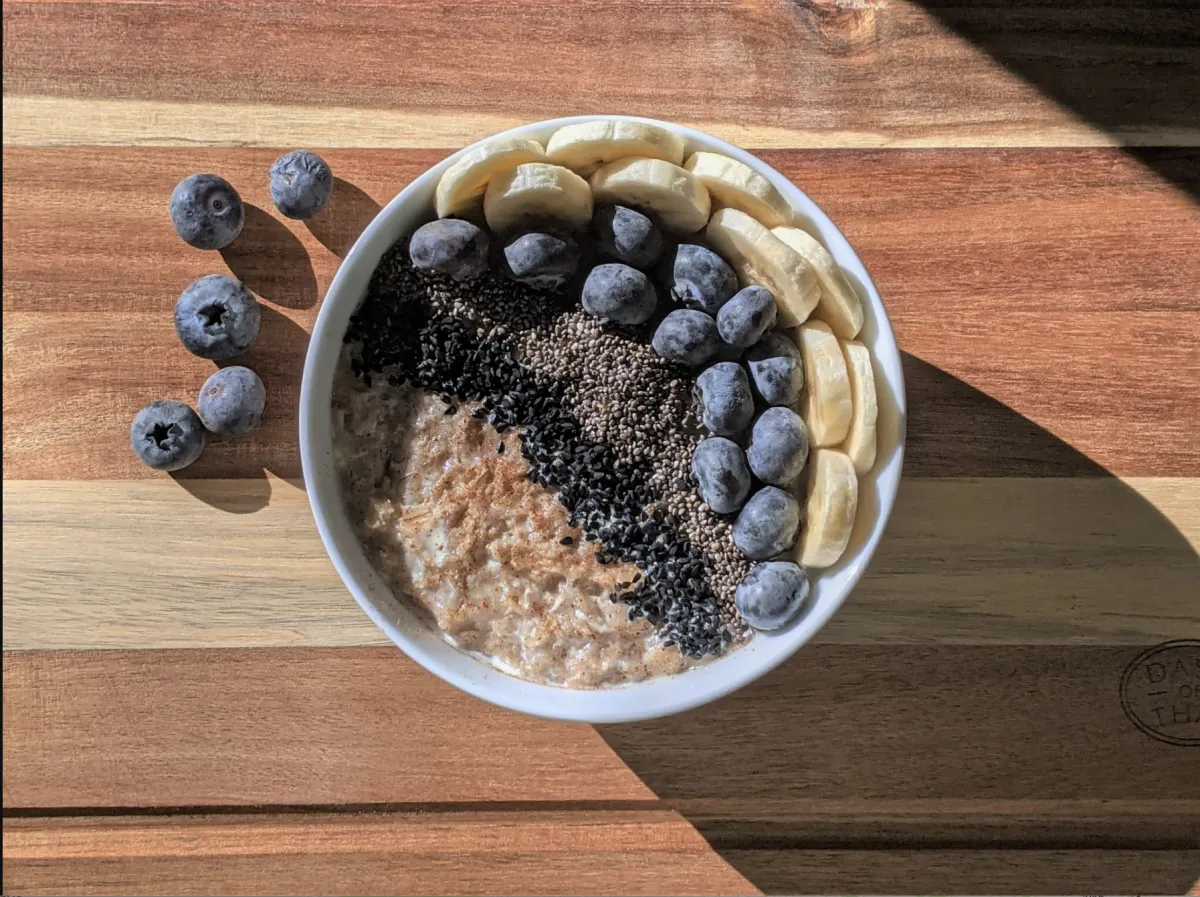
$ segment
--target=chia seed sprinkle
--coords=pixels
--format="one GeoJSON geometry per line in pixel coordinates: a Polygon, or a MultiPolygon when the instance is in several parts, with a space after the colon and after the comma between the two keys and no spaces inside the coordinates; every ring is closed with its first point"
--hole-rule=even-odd
{"type": "Polygon", "coordinates": [[[599,563],[632,562],[642,571],[611,596],[628,604],[630,619],[644,617],[658,628],[663,639],[694,659],[720,652],[749,633],[733,605],[733,592],[749,565],[731,541],[729,522],[700,503],[690,473],[690,458],[701,433],[693,405],[692,373],[663,362],[648,344],[649,333],[606,327],[576,308],[570,299],[534,291],[493,272],[464,285],[412,268],[401,243],[384,255],[344,339],[352,346],[352,371],[366,383],[383,376],[393,385],[410,383],[441,396],[449,407],[471,404],[475,418],[486,419],[500,432],[519,427],[520,450],[529,465],[528,479],[553,491],[587,541],[596,544],[599,563]]]}

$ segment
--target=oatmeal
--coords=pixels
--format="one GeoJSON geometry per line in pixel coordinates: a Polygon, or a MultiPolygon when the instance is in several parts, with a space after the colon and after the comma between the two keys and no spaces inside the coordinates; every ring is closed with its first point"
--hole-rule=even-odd
{"type": "Polygon", "coordinates": [[[529,481],[515,430],[499,437],[491,426],[473,418],[465,406],[449,406],[434,394],[378,382],[368,387],[349,373],[348,360],[334,391],[335,442],[348,511],[373,565],[396,592],[407,596],[428,613],[449,641],[524,679],[575,688],[591,688],[681,671],[687,664],[677,647],[667,645],[645,617],[631,619],[626,604],[612,600],[614,592],[642,576],[632,564],[600,564],[596,558],[597,546],[569,524],[567,511],[548,490],[529,481]]]}

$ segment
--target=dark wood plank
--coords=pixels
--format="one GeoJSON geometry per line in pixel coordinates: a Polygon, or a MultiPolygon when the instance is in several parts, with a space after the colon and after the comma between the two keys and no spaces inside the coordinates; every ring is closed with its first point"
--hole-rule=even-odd
{"type": "Polygon", "coordinates": [[[752,885],[711,849],[680,815],[664,810],[572,813],[559,811],[354,814],[28,819],[4,820],[4,893],[9,894],[248,894],[663,894],[757,894],[752,885]]]}
{"type": "Polygon", "coordinates": [[[810,850],[729,851],[725,856],[744,874],[766,893],[789,894],[857,893],[934,894],[1178,894],[1184,891],[1200,869],[1200,850],[1156,851],[1109,850],[1054,851],[1050,850],[881,850],[870,851],[810,850]]]}
{"type": "MultiPolygon", "coordinates": [[[[1094,474],[1103,467],[1121,475],[1198,475],[1200,452],[1193,437],[1200,337],[1200,214],[1194,206],[1115,150],[772,153],[769,158],[826,206],[861,251],[880,287],[906,352],[910,404],[908,472],[922,476],[1029,476],[1094,474]]],[[[248,202],[270,209],[264,176],[274,150],[28,150],[8,148],[4,188],[6,477],[15,478],[100,478],[149,476],[126,448],[125,425],[139,407],[156,397],[192,398],[212,366],[178,349],[168,313],[181,288],[201,274],[233,270],[269,301],[262,336],[247,360],[262,375],[271,398],[264,424],[253,436],[206,454],[187,476],[251,476],[265,467],[282,476],[299,476],[293,413],[308,330],[338,260],[351,236],[396,189],[442,154],[438,151],[336,151],[328,156],[346,184],[326,223],[303,225],[256,212],[245,236],[225,258],[189,249],[174,236],[163,205],[172,184],[189,170],[218,170],[239,186],[248,202]],[[87,442],[74,436],[81,427],[93,435],[87,442]]]]}
{"type": "Polygon", "coordinates": [[[503,711],[467,696],[423,671],[395,649],[323,650],[260,649],[247,651],[4,652],[4,807],[150,807],[199,805],[322,804],[599,800],[654,800],[651,794],[588,726],[549,723],[503,711]]]}
{"type": "Polygon", "coordinates": [[[288,649],[4,653],[4,806],[11,808],[420,803],[454,801],[659,799],[695,803],[708,820],[753,814],[791,818],[795,800],[1017,800],[1069,805],[1081,801],[1188,802],[1182,809],[1200,822],[1200,787],[1186,749],[1151,740],[1124,717],[1118,695],[1122,671],[1139,653],[1138,647],[895,646],[810,645],[776,672],[721,702],[678,717],[599,730],[615,754],[608,753],[590,728],[540,722],[499,710],[455,692],[392,649],[288,649]]]}
{"type": "Polygon", "coordinates": [[[334,5],[293,2],[9,2],[5,3],[6,94],[208,103],[213,112],[254,116],[254,104],[399,110],[412,116],[416,126],[395,135],[400,142],[430,128],[421,116],[450,121],[448,127],[471,132],[473,117],[525,119],[609,109],[694,122],[714,122],[758,135],[862,143],[914,140],[940,145],[1082,139],[1092,130],[1076,116],[1134,142],[1179,138],[1195,130],[1195,61],[1188,51],[1197,20],[1188,2],[1159,3],[1155,15],[1135,14],[1119,4],[884,2],[845,5],[825,0],[712,0],[647,4],[601,0],[549,6],[516,2],[359,2],[334,5]],[[1072,74],[1087,69],[1086,90],[1072,74]]]}

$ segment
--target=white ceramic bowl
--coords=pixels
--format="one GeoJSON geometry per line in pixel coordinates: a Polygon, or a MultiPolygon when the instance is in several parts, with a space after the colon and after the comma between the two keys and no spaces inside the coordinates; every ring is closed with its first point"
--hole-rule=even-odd
{"type": "MultiPolygon", "coordinates": [[[[872,351],[879,396],[878,453],[874,470],[860,481],[859,511],[852,540],[839,565],[815,575],[807,613],[782,632],[757,635],[748,645],[689,672],[602,690],[567,690],[519,680],[498,671],[451,646],[427,626],[404,600],[398,599],[369,564],[343,510],[333,460],[331,400],[333,378],[348,321],[363,300],[370,276],[384,252],[431,216],[436,185],[443,171],[469,147],[437,164],[403,189],[372,221],[345,258],[326,295],[312,335],[304,369],[300,406],[300,444],[305,484],[320,534],[336,569],[361,607],[392,641],[426,669],[468,693],[498,705],[540,717],[592,723],[610,723],[659,717],[699,706],[735,691],[783,662],[809,640],[839,608],[863,574],[883,532],[896,496],[901,472],[905,424],[905,402],[900,355],[880,297],[861,261],[836,226],[810,198],[775,170],[743,150],[701,132],[666,122],[655,122],[682,135],[689,153],[698,150],[717,151],[741,160],[772,181],[794,208],[797,223],[819,238],[841,266],[865,303],[865,324],[860,337],[872,351]]],[[[600,118],[628,118],[619,116],[581,116],[534,123],[497,135],[529,137],[544,143],[559,126],[600,118]]]]}

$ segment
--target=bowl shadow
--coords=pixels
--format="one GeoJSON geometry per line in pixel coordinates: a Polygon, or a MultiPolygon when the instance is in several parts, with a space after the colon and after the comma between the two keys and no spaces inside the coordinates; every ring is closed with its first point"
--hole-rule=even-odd
{"type": "MultiPolygon", "coordinates": [[[[814,872],[814,851],[892,850],[915,838],[924,847],[980,847],[972,838],[1017,841],[1029,835],[921,823],[905,824],[882,809],[890,801],[946,800],[1200,797],[1200,784],[1125,721],[1116,694],[1122,666],[1141,649],[1122,646],[1160,641],[1166,632],[1200,635],[1200,559],[1187,539],[1148,500],[1093,461],[1005,405],[921,359],[903,354],[908,404],[905,476],[889,528],[864,580],[815,641],[770,674],[725,699],[684,714],[641,723],[595,727],[607,743],[656,795],[690,820],[713,847],[759,889],[775,893],[838,892],[837,882],[814,872]],[[1014,512],[1010,539],[1036,553],[1027,582],[1011,571],[1012,545],[980,545],[977,532],[961,533],[964,515],[935,497],[961,489],[966,501],[1001,496],[997,513],[1014,512]],[[1153,595],[1114,620],[1128,582],[1105,583],[1089,566],[1088,559],[1116,552],[1116,560],[1154,570],[1153,595]],[[1021,601],[980,591],[981,584],[1015,575],[1021,601]],[[922,596],[939,585],[950,595],[922,596]]],[[[881,878],[864,886],[876,893],[920,890],[923,883],[881,878]]]]}

